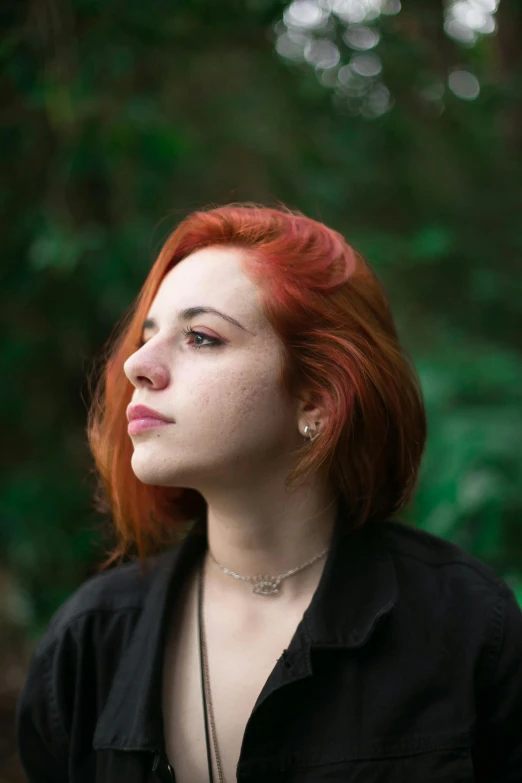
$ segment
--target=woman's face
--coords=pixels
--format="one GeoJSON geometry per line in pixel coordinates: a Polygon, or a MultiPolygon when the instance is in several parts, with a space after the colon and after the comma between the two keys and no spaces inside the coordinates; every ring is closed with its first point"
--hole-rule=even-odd
{"type": "Polygon", "coordinates": [[[143,331],[144,345],[125,361],[124,371],[135,388],[131,404],[144,404],[172,419],[174,423],[130,435],[134,446],[132,466],[137,477],[146,484],[194,488],[203,493],[212,487],[255,485],[279,469],[285,474],[293,464],[288,453],[304,443],[297,427],[297,410],[295,402],[283,400],[278,381],[281,359],[281,344],[258,306],[258,287],[243,273],[240,262],[242,251],[234,248],[210,247],[195,252],[181,261],[165,276],[147,315],[154,323],[143,331]],[[179,316],[180,311],[201,306],[215,308],[239,322],[242,328],[213,313],[202,313],[188,318],[179,316]],[[196,330],[200,335],[184,335],[182,329],[196,330]]]}

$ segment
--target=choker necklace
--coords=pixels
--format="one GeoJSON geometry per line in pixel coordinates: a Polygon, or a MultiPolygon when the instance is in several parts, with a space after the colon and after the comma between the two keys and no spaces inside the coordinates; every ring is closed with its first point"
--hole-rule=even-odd
{"type": "Polygon", "coordinates": [[[264,595],[271,595],[280,593],[279,587],[282,581],[318,560],[328,552],[328,547],[321,552],[300,566],[277,576],[272,576],[267,574],[252,576],[246,576],[240,575],[223,566],[217,561],[209,550],[209,554],[212,559],[223,572],[237,579],[254,583],[253,593],[264,595]]]}

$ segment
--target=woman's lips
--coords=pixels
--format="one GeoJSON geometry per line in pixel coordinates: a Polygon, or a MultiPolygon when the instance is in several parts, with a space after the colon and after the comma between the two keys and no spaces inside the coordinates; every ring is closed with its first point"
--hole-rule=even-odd
{"type": "Polygon", "coordinates": [[[128,425],[128,434],[138,434],[147,430],[168,425],[171,423],[158,418],[148,417],[143,417],[145,418],[132,419],[128,425]]]}

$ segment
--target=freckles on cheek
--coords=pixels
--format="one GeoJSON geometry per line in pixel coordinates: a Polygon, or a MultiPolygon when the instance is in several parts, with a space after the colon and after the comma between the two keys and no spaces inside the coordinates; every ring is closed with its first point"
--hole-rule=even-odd
{"type": "Polygon", "coordinates": [[[267,403],[273,398],[274,391],[269,381],[265,379],[257,379],[254,381],[249,381],[249,383],[242,383],[240,393],[239,403],[245,412],[249,412],[254,410],[258,412],[266,407],[267,403]]]}
{"type": "MultiPolygon", "coordinates": [[[[222,378],[216,378],[193,389],[189,396],[189,401],[190,405],[196,406],[203,411],[205,410],[212,411],[219,408],[225,401],[228,405],[233,398],[229,384],[224,384],[222,378]]],[[[237,389],[235,395],[237,397],[237,389]]]]}
{"type": "Polygon", "coordinates": [[[206,409],[214,403],[215,397],[206,388],[205,390],[198,392],[191,397],[191,402],[201,408],[206,409]]]}

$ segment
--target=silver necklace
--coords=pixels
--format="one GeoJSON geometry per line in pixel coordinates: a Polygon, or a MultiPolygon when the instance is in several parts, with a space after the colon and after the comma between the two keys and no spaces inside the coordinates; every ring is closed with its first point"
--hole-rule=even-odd
{"type": "Polygon", "coordinates": [[[223,566],[217,561],[209,550],[209,554],[212,559],[223,572],[237,579],[254,583],[253,593],[264,595],[269,595],[276,594],[280,592],[279,586],[283,580],[312,564],[328,552],[328,547],[321,552],[300,566],[275,577],[267,574],[252,576],[246,576],[240,575],[223,566]]]}

